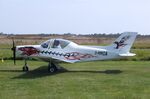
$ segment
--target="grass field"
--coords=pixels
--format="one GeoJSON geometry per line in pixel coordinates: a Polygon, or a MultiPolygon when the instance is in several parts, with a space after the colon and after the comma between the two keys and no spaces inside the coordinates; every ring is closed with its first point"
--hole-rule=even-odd
{"type": "MultiPolygon", "coordinates": [[[[150,50],[149,39],[139,39],[134,43],[131,52],[138,54],[134,57],[128,58],[123,60],[129,60],[127,61],[102,61],[90,62],[70,64],[61,63],[60,65],[65,68],[54,74],[48,73],[47,70],[47,63],[36,61],[29,61],[30,71],[28,72],[22,72],[23,61],[18,60],[16,66],[13,65],[12,56],[12,51],[8,50],[0,49],[0,60],[3,58],[4,62],[3,63],[0,61],[0,99],[11,99],[9,98],[18,99],[150,99],[150,50]],[[146,60],[144,61],[138,61],[140,60],[146,60]]],[[[9,40],[8,44],[4,43],[0,44],[0,48],[10,48],[13,46],[9,40]]],[[[32,41],[20,42],[24,44],[31,42],[32,41]]],[[[20,44],[19,40],[17,43],[20,44]]]]}
{"type": "Polygon", "coordinates": [[[53,74],[47,72],[47,63],[36,61],[29,61],[30,68],[30,72],[22,72],[23,61],[17,61],[17,66],[11,65],[14,63],[10,60],[8,60],[3,63],[0,62],[0,99],[11,99],[9,98],[17,99],[150,99],[150,61],[104,61],[90,62],[70,64],[64,64],[66,63],[59,64],[66,69],[64,69],[57,73],[53,74]]]}

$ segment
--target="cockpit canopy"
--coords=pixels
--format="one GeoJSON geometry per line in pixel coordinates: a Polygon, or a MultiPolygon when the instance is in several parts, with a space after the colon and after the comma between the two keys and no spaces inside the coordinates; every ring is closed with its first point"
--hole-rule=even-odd
{"type": "Polygon", "coordinates": [[[40,47],[47,48],[61,48],[62,49],[69,45],[70,41],[62,39],[51,39],[49,40],[48,40],[40,45],[42,46],[40,47]]]}

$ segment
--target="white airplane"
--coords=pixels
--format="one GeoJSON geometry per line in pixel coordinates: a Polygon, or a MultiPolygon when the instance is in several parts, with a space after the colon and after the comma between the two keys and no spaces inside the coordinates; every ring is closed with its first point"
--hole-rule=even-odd
{"type": "Polygon", "coordinates": [[[14,58],[14,65],[16,62],[16,56],[19,57],[23,57],[25,60],[25,64],[23,67],[23,71],[28,71],[27,61],[26,60],[31,57],[32,58],[34,58],[39,59],[44,61],[49,62],[48,67],[48,71],[51,72],[56,72],[58,69],[57,65],[55,64],[61,61],[70,63],[81,62],[89,61],[104,60],[108,60],[113,59],[122,58],[130,56],[134,56],[137,54],[131,53],[129,52],[132,45],[136,37],[137,33],[135,32],[123,32],[120,37],[114,41],[111,45],[105,46],[89,46],[79,45],[75,43],[68,40],[62,39],[50,39],[46,41],[39,45],[29,45],[15,46],[14,40],[13,43],[13,49],[12,47],[14,58]]]}

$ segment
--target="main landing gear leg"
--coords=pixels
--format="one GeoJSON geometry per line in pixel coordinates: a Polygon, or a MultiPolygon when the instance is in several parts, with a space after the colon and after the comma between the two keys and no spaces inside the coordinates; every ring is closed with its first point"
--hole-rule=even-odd
{"type": "Polygon", "coordinates": [[[52,73],[56,72],[58,69],[56,65],[54,63],[50,62],[49,61],[48,67],[48,71],[52,73]]]}
{"type": "Polygon", "coordinates": [[[23,67],[23,71],[29,71],[29,69],[27,65],[27,60],[25,58],[25,63],[23,67]]]}

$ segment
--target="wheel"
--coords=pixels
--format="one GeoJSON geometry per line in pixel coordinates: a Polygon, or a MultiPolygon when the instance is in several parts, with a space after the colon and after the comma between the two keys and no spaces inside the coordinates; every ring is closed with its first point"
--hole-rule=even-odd
{"type": "Polygon", "coordinates": [[[48,71],[52,73],[56,72],[57,71],[57,67],[52,63],[52,64],[48,66],[48,71]]]}
{"type": "Polygon", "coordinates": [[[26,66],[24,66],[23,69],[23,71],[29,71],[29,68],[26,66]]]}
{"type": "Polygon", "coordinates": [[[54,66],[50,66],[52,67],[48,66],[48,71],[52,73],[53,73],[57,71],[57,68],[54,66]]]}
{"type": "Polygon", "coordinates": [[[55,68],[52,67],[48,70],[52,73],[55,72],[55,68]]]}

